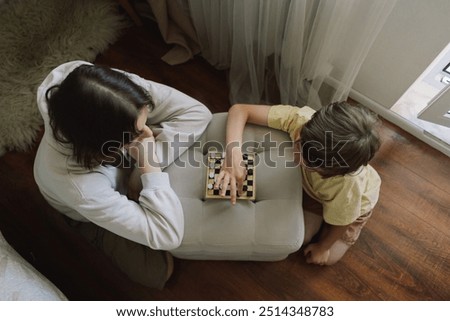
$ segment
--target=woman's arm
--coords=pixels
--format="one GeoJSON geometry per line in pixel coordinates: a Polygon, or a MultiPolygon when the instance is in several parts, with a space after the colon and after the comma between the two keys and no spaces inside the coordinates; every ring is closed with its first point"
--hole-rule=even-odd
{"type": "Polygon", "coordinates": [[[161,168],[167,167],[193,144],[194,144],[203,133],[212,118],[212,115],[208,108],[195,99],[171,87],[141,78],[133,74],[132,80],[148,90],[153,99],[155,107],[149,112],[147,124],[153,132],[156,140],[156,154],[160,162],[161,168]]]}
{"type": "Polygon", "coordinates": [[[143,127],[142,134],[126,146],[128,153],[136,162],[135,167],[131,173],[129,178],[128,185],[127,197],[132,200],[138,202],[139,196],[142,189],[141,175],[146,173],[157,172],[161,172],[161,170],[155,149],[155,139],[152,132],[147,125],[143,127]]]}
{"type": "Polygon", "coordinates": [[[237,194],[242,193],[242,188],[246,173],[245,174],[245,169],[242,165],[242,153],[241,148],[243,143],[242,139],[245,126],[248,123],[264,126],[268,125],[267,120],[270,106],[262,105],[256,105],[236,104],[231,107],[228,113],[226,140],[226,156],[224,164],[216,182],[216,189],[221,184],[221,195],[224,197],[228,186],[230,186],[231,203],[235,205],[237,194]]]}

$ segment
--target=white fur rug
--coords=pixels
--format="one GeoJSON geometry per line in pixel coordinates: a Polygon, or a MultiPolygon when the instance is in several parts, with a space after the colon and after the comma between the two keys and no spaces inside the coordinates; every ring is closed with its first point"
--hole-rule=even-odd
{"type": "Polygon", "coordinates": [[[92,62],[98,54],[104,50],[117,39],[121,30],[128,24],[127,19],[119,14],[117,2],[113,0],[7,0],[0,3],[0,156],[9,150],[25,151],[32,145],[42,124],[42,120],[36,104],[36,92],[37,88],[51,70],[55,67],[65,62],[78,59],[92,62]]]}

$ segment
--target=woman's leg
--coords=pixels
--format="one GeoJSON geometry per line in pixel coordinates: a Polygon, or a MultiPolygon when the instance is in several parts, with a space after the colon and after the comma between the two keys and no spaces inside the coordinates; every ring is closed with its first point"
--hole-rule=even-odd
{"type": "Polygon", "coordinates": [[[69,219],[69,225],[73,227],[91,243],[105,253],[119,269],[123,272],[133,281],[152,288],[162,289],[173,272],[173,259],[170,253],[165,251],[155,250],[143,245],[129,240],[119,236],[92,223],[77,222],[69,219]]]}

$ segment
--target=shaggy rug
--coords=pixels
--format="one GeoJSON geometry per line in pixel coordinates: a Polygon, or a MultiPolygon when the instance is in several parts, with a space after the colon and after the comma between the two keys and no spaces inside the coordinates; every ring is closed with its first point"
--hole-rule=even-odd
{"type": "Polygon", "coordinates": [[[0,3],[0,156],[9,150],[26,151],[34,142],[42,124],[42,119],[39,113],[36,102],[36,91],[38,87],[51,70],[62,63],[73,60],[83,60],[93,62],[96,56],[117,39],[121,30],[128,25],[127,18],[119,14],[117,2],[113,0],[11,0],[0,3]]]}

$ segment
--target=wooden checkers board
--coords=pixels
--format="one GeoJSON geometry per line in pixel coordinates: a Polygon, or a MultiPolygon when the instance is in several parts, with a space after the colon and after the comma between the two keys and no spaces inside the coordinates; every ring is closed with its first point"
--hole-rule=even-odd
{"type": "MultiPolygon", "coordinates": [[[[209,151],[208,154],[206,170],[206,178],[205,199],[230,199],[230,191],[228,186],[225,197],[219,195],[221,189],[215,189],[214,187],[215,181],[220,172],[225,156],[225,152],[213,152],[209,151]]],[[[243,154],[243,160],[247,171],[247,175],[243,183],[243,194],[237,196],[237,199],[246,200],[255,200],[256,193],[255,186],[255,154],[243,154]]]]}

